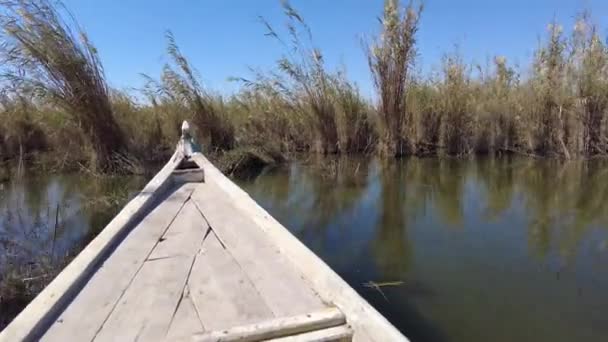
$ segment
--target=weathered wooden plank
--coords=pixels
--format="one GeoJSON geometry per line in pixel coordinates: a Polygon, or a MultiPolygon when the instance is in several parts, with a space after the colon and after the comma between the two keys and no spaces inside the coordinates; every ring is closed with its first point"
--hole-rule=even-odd
{"type": "Polygon", "coordinates": [[[195,258],[202,244],[207,224],[191,202],[187,202],[167,231],[166,235],[179,236],[158,244],[154,250],[163,249],[159,254],[165,256],[146,261],[95,338],[94,341],[130,341],[139,340],[144,341],[161,339],[166,335],[184,291],[195,258]],[[175,247],[181,251],[174,251],[175,247]]]}
{"type": "Polygon", "coordinates": [[[186,279],[194,257],[190,258],[179,256],[145,262],[142,268],[117,306],[94,339],[94,341],[133,341],[137,340],[146,341],[162,339],[167,332],[180,299],[185,285],[186,279]]]}
{"type": "Polygon", "coordinates": [[[352,342],[371,342],[376,340],[374,339],[373,339],[369,336],[367,331],[365,330],[360,329],[353,332],[352,342]]]}
{"type": "Polygon", "coordinates": [[[189,288],[187,285],[186,287],[176,312],[173,318],[168,332],[165,339],[167,341],[174,341],[179,340],[190,341],[193,335],[203,333],[204,329],[200,321],[189,292],[189,288]]]}
{"type": "Polygon", "coordinates": [[[206,330],[215,330],[226,329],[236,325],[241,325],[266,320],[274,316],[250,280],[228,252],[224,248],[217,238],[214,233],[210,233],[204,241],[202,250],[196,258],[188,283],[191,290],[190,294],[201,321],[206,330]]]}
{"type": "Polygon", "coordinates": [[[200,250],[202,241],[209,228],[207,223],[192,201],[188,201],[184,205],[182,209],[171,226],[164,234],[148,257],[148,260],[153,260],[163,258],[178,256],[185,256],[189,257],[193,256],[200,250]]]}
{"type": "Polygon", "coordinates": [[[194,341],[203,342],[248,342],[261,341],[280,337],[293,335],[342,325],[346,323],[344,315],[337,308],[328,308],[321,311],[290,317],[277,318],[253,324],[242,326],[237,326],[221,331],[213,331],[201,334],[195,336],[194,341]]]}
{"type": "Polygon", "coordinates": [[[348,342],[352,341],[353,337],[353,332],[351,328],[347,326],[343,325],[343,326],[334,327],[330,328],[296,335],[274,339],[267,340],[267,342],[348,342]]]}
{"type": "Polygon", "coordinates": [[[177,182],[185,182],[183,183],[192,182],[204,182],[204,169],[185,169],[183,170],[175,170],[172,175],[173,179],[177,182]]]}
{"type": "Polygon", "coordinates": [[[347,317],[355,332],[354,340],[369,341],[409,341],[403,335],[368,303],[334,271],[258,204],[244,191],[226,177],[200,153],[195,153],[191,158],[205,170],[205,182],[214,184],[223,190],[237,207],[265,231],[268,235],[279,247],[281,251],[300,271],[311,284],[323,300],[333,303],[341,309],[347,317]]]}
{"type": "Polygon", "coordinates": [[[171,182],[171,173],[183,158],[182,152],[176,151],[172,158],[163,168],[144,188],[141,192],[128,203],[121,211],[104,229],[31,303],[15,318],[11,324],[0,333],[0,341],[9,341],[32,340],[39,338],[81,288],[82,284],[95,271],[98,264],[107,254],[130,227],[133,221],[139,219],[139,215],[146,211],[162,193],[166,191],[171,182]]]}
{"type": "Polygon", "coordinates": [[[183,186],[166,199],[163,203],[150,212],[130,233],[103,264],[60,316],[56,323],[51,326],[43,337],[45,341],[92,340],[95,335],[141,267],[144,261],[148,257],[160,238],[180,211],[194,189],[194,185],[187,185],[183,186]]]}
{"type": "Polygon", "coordinates": [[[326,306],[315,293],[297,270],[280,252],[276,246],[267,237],[264,232],[241,211],[235,208],[225,193],[211,183],[205,183],[199,185],[192,194],[192,200],[194,200],[213,230],[251,280],[274,314],[278,317],[295,315],[318,310],[326,306]]]}

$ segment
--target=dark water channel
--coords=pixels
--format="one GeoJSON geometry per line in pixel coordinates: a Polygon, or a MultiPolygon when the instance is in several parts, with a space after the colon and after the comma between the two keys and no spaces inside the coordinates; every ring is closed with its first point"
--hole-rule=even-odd
{"type": "Polygon", "coordinates": [[[608,163],[601,161],[560,163],[546,160],[515,159],[459,160],[415,159],[387,162],[345,159],[310,165],[296,163],[240,183],[254,198],[321,257],[394,324],[414,341],[608,341],[608,163]],[[369,287],[370,281],[380,285],[388,281],[388,286],[369,287]]]}
{"type": "MultiPolygon", "coordinates": [[[[414,341],[608,341],[608,167],[607,161],[559,163],[555,161],[511,158],[466,160],[413,159],[385,162],[367,159],[351,158],[298,162],[238,182],[255,199],[322,258],[395,325],[414,341]]],[[[26,177],[22,180],[0,185],[0,328],[28,302],[28,296],[15,296],[15,291],[33,294],[46,284],[66,262],[92,239],[145,182],[143,177],[117,178],[98,178],[80,175],[26,177]]]]}

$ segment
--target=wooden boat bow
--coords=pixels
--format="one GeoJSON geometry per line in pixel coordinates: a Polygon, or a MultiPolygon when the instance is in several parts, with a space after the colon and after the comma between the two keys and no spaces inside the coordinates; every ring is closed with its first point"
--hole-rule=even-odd
{"type": "Polygon", "coordinates": [[[319,258],[193,147],[188,124],[184,123],[181,137],[173,157],[103,230],[15,319],[0,335],[0,341],[40,340],[47,341],[105,341],[166,340],[223,341],[408,341],[404,336],[319,258]]]}

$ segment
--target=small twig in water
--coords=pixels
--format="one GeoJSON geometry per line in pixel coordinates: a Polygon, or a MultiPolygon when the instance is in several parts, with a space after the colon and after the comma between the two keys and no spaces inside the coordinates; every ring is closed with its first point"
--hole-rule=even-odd
{"type": "Polygon", "coordinates": [[[51,276],[48,274],[44,274],[42,275],[41,275],[33,277],[24,278],[20,281],[25,282],[32,281],[47,277],[51,276]]]}
{"type": "Polygon", "coordinates": [[[53,232],[53,236],[51,254],[51,260],[54,261],[55,249],[56,237],[59,219],[59,208],[60,210],[59,204],[57,204],[56,211],[54,228],[53,232]]]}
{"type": "Polygon", "coordinates": [[[373,281],[369,281],[369,282],[363,284],[363,286],[377,290],[384,298],[387,302],[389,300],[388,299],[382,290],[381,287],[390,286],[399,286],[403,284],[403,281],[399,281],[383,282],[377,283],[373,281]]]}

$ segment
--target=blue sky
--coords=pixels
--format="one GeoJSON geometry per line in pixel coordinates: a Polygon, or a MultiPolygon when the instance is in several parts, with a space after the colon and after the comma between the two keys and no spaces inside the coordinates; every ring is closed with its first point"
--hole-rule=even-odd
{"type": "MultiPolygon", "coordinates": [[[[233,92],[237,85],[226,80],[231,76],[249,76],[248,67],[270,68],[282,53],[282,47],[270,38],[264,36],[265,30],[256,18],[261,15],[278,28],[285,22],[279,0],[110,0],[101,1],[65,0],[67,6],[87,32],[99,51],[111,86],[119,88],[139,87],[143,83],[139,73],[145,73],[157,78],[166,60],[164,35],[166,30],[172,30],[182,51],[199,71],[206,86],[224,93],[233,92]]],[[[419,35],[419,64],[422,71],[430,72],[439,65],[442,55],[455,50],[456,45],[466,61],[484,64],[494,55],[502,55],[526,68],[541,37],[545,35],[547,24],[555,17],[568,32],[573,25],[575,15],[582,9],[590,9],[604,36],[608,29],[608,0],[426,0],[419,35]]],[[[350,78],[358,83],[364,96],[370,96],[373,90],[365,56],[361,46],[361,38],[378,32],[378,17],[382,11],[383,0],[292,0],[291,4],[301,13],[311,28],[316,46],[322,50],[329,67],[345,64],[350,78]]]]}

